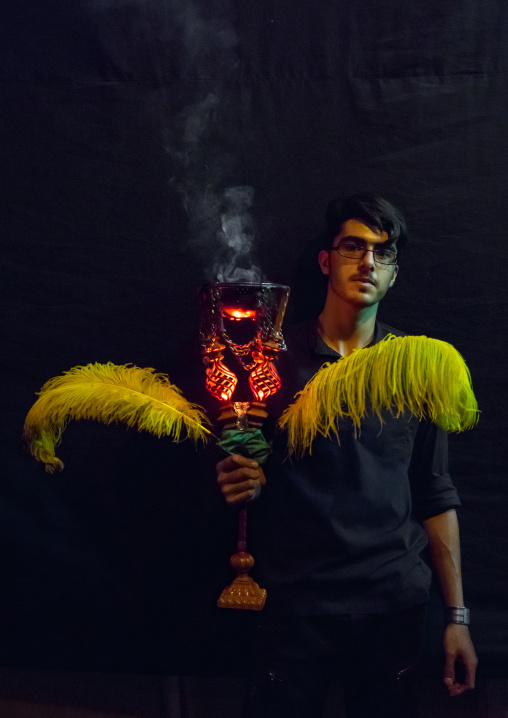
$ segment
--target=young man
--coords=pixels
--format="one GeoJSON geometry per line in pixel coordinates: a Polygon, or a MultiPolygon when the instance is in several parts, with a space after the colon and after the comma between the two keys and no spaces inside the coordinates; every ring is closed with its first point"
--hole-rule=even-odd
{"type": "MultiPolygon", "coordinates": [[[[473,688],[477,661],[468,631],[468,612],[463,603],[458,526],[455,508],[460,503],[447,472],[446,435],[434,425],[408,414],[396,416],[386,411],[382,423],[374,416],[364,418],[359,436],[347,419],[339,421],[339,440],[317,437],[311,451],[299,460],[286,460],[283,436],[274,436],[274,454],[263,470],[253,461],[234,454],[217,465],[218,483],[227,502],[236,506],[261,494],[251,506],[251,544],[258,563],[257,579],[268,593],[247,707],[249,718],[309,718],[322,715],[328,679],[338,674],[342,676],[348,718],[411,718],[418,715],[413,676],[419,658],[430,572],[420,556],[427,543],[439,581],[446,610],[444,683],[452,697],[473,688]],[[462,664],[462,674],[456,673],[456,663],[462,664]]],[[[328,283],[325,305],[317,320],[286,333],[289,350],[280,368],[284,391],[275,396],[272,409],[276,415],[326,361],[332,361],[382,340],[388,333],[402,334],[375,321],[380,301],[397,279],[399,254],[406,240],[405,220],[391,204],[379,197],[356,195],[343,202],[331,202],[327,214],[327,245],[319,253],[319,266],[328,283]]]]}

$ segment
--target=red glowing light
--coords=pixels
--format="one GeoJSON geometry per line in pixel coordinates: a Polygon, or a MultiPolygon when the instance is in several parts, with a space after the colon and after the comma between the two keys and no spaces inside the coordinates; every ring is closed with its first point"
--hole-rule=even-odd
{"type": "Polygon", "coordinates": [[[238,380],[234,373],[229,370],[222,362],[223,355],[220,351],[216,351],[214,356],[209,355],[205,356],[206,372],[206,386],[209,392],[220,401],[229,401],[235,389],[238,380]]]}
{"type": "Polygon", "coordinates": [[[239,321],[243,319],[250,319],[252,320],[256,318],[256,310],[243,309],[232,307],[223,307],[222,312],[223,316],[227,318],[235,321],[239,321]]]}
{"type": "Polygon", "coordinates": [[[257,361],[257,365],[251,373],[249,377],[249,383],[252,391],[257,401],[264,401],[270,396],[277,392],[281,385],[281,381],[277,371],[272,361],[271,352],[265,348],[266,356],[259,352],[256,357],[257,361]]]}

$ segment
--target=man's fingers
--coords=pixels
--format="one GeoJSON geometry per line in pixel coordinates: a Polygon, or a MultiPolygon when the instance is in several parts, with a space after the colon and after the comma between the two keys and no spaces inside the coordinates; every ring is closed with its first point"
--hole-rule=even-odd
{"type": "Polygon", "coordinates": [[[445,654],[445,663],[443,673],[443,680],[445,685],[449,690],[453,687],[455,680],[455,656],[449,654],[445,654]]]}
{"type": "Polygon", "coordinates": [[[475,684],[476,664],[462,663],[461,661],[461,665],[464,669],[464,681],[455,680],[455,671],[453,668],[453,676],[450,675],[450,670],[449,666],[445,666],[444,675],[444,683],[449,693],[452,697],[461,695],[466,692],[475,688],[475,684]]]}
{"type": "Polygon", "coordinates": [[[217,482],[226,501],[230,504],[240,504],[253,499],[259,495],[261,484],[265,484],[266,480],[263,471],[255,460],[236,454],[227,457],[217,464],[216,468],[217,472],[217,482]]]}
{"type": "Polygon", "coordinates": [[[470,687],[464,683],[455,682],[450,686],[448,686],[448,693],[450,697],[455,697],[463,694],[470,690],[470,687]]]}
{"type": "Polygon", "coordinates": [[[227,484],[241,483],[248,480],[259,481],[260,479],[260,472],[259,468],[257,469],[245,467],[243,467],[227,472],[223,471],[218,473],[217,482],[221,487],[227,484]]]}
{"type": "Polygon", "coordinates": [[[250,480],[248,481],[236,484],[227,484],[222,486],[221,489],[223,495],[227,503],[231,505],[238,505],[254,499],[259,495],[261,487],[259,481],[250,480]]]}
{"type": "Polygon", "coordinates": [[[242,493],[250,493],[251,491],[254,496],[256,489],[259,485],[259,481],[253,479],[234,484],[226,484],[222,486],[222,493],[226,498],[230,496],[236,495],[236,496],[242,493]]]}
{"type": "Polygon", "coordinates": [[[236,506],[241,507],[241,505],[246,503],[254,499],[256,495],[256,492],[251,490],[251,491],[246,492],[236,495],[228,497],[225,497],[226,503],[230,506],[236,506]]]}
{"type": "Polygon", "coordinates": [[[478,660],[475,654],[473,657],[469,656],[464,660],[464,684],[466,690],[473,690],[475,687],[475,681],[476,671],[478,660]]]}
{"type": "Polygon", "coordinates": [[[465,684],[469,690],[473,690],[475,687],[476,665],[472,666],[466,664],[465,675],[465,684]]]}
{"type": "Polygon", "coordinates": [[[239,454],[233,454],[228,456],[217,464],[216,469],[218,474],[231,472],[240,467],[251,468],[255,469],[259,468],[259,464],[254,460],[243,456],[239,454]]]}
{"type": "Polygon", "coordinates": [[[445,630],[444,638],[445,660],[443,675],[443,681],[448,691],[450,696],[457,696],[475,687],[475,677],[478,660],[466,626],[455,624],[449,624],[445,630]]]}

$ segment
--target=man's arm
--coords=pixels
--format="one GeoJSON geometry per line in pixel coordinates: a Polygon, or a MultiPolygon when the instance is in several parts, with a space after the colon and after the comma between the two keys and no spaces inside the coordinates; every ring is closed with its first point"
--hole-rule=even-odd
{"type": "MultiPolygon", "coordinates": [[[[459,530],[456,512],[452,509],[446,512],[425,520],[423,524],[428,537],[433,566],[438,577],[445,606],[464,606],[463,598],[460,551],[459,530]]],[[[443,678],[450,696],[457,696],[475,687],[475,675],[478,662],[467,626],[449,623],[445,628],[444,639],[445,662],[443,678]],[[464,670],[464,676],[462,680],[458,680],[455,673],[456,662],[463,664],[464,670]]]]}

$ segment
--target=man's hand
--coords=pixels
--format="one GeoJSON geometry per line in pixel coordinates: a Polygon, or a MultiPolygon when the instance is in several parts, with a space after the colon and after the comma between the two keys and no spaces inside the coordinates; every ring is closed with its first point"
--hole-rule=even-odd
{"type": "MultiPolygon", "coordinates": [[[[445,606],[464,606],[460,565],[460,551],[458,522],[455,510],[453,509],[423,521],[429,541],[429,546],[434,567],[440,583],[445,606]]],[[[445,662],[443,680],[450,696],[457,696],[475,687],[475,675],[478,662],[470,636],[468,626],[450,623],[446,626],[443,643],[445,655],[445,662]],[[460,666],[460,674],[455,672],[460,666]]]]}
{"type": "Polygon", "coordinates": [[[475,675],[478,661],[474,649],[467,626],[456,624],[448,624],[445,630],[443,643],[445,654],[445,663],[443,675],[444,683],[451,697],[458,696],[469,690],[475,689],[475,675]],[[463,675],[456,676],[456,664],[460,662],[463,675]]]}
{"type": "Polygon", "coordinates": [[[259,494],[261,485],[265,485],[266,481],[264,474],[258,463],[255,461],[237,454],[233,454],[220,462],[216,465],[217,475],[217,482],[227,503],[231,505],[240,505],[254,498],[259,494]]]}

